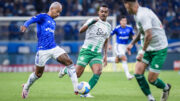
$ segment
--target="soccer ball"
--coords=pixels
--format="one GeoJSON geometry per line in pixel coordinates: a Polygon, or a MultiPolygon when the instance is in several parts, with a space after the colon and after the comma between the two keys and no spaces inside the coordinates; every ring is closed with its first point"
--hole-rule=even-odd
{"type": "Polygon", "coordinates": [[[77,87],[79,95],[80,94],[85,94],[89,93],[90,89],[90,86],[87,82],[83,81],[79,83],[77,87]]]}

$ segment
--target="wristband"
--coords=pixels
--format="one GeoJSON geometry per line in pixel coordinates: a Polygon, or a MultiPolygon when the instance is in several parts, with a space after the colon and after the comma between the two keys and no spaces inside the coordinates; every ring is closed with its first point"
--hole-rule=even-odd
{"type": "Polygon", "coordinates": [[[139,54],[143,54],[144,56],[145,51],[141,49],[139,52],[139,54]]]}

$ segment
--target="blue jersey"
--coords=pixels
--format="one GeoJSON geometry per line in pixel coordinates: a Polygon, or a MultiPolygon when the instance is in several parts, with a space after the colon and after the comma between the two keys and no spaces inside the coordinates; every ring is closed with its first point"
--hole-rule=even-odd
{"type": "Polygon", "coordinates": [[[132,27],[128,26],[127,26],[124,28],[123,29],[120,25],[118,26],[111,32],[111,36],[114,36],[112,35],[116,34],[116,42],[119,44],[128,44],[128,41],[131,35],[134,35],[134,32],[132,27]]]}
{"type": "Polygon", "coordinates": [[[47,14],[44,13],[40,14],[31,18],[32,19],[27,20],[24,24],[25,27],[27,27],[31,24],[33,23],[37,23],[37,30],[38,46],[38,50],[44,50],[51,49],[55,47],[56,47],[56,42],[55,44],[54,36],[55,28],[56,24],[52,17],[51,17],[47,14]]]}

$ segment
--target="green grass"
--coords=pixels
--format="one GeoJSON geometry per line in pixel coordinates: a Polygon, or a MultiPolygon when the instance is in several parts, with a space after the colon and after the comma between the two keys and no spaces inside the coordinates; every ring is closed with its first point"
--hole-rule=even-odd
{"type": "MultiPolygon", "coordinates": [[[[138,86],[138,85],[135,79],[128,81],[125,77],[124,72],[104,72],[101,77],[98,83],[95,87],[91,92],[91,94],[96,97],[94,98],[87,99],[83,98],[80,98],[80,97],[73,94],[72,90],[73,90],[71,81],[70,80],[68,76],[65,77],[61,79],[59,79],[57,75],[59,73],[44,73],[43,77],[36,82],[35,83],[31,88],[30,90],[29,97],[24,100],[29,101],[147,101],[146,97],[143,94],[138,86]]],[[[25,82],[26,82],[27,79],[30,73],[0,73],[0,101],[24,101],[21,97],[21,89],[22,91],[21,84],[25,82]]],[[[170,83],[172,85],[172,89],[168,101],[179,101],[180,99],[180,76],[178,72],[170,71],[162,71],[160,75],[160,78],[166,82],[170,83]]],[[[158,101],[159,101],[162,91],[153,86],[150,85],[150,86],[152,93],[158,101]]],[[[87,72],[85,72],[79,80],[80,81],[88,81],[93,73],[87,72]]]]}

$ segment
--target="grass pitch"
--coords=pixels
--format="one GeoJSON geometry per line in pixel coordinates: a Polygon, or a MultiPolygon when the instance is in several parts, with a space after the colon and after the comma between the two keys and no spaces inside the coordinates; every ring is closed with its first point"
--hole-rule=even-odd
{"type": "MultiPolygon", "coordinates": [[[[42,77],[34,83],[35,84],[31,87],[30,92],[28,98],[24,100],[24,99],[21,98],[21,84],[27,81],[27,79],[30,73],[0,73],[0,101],[53,101],[147,101],[147,99],[143,94],[140,89],[135,79],[128,81],[125,76],[124,72],[103,72],[99,81],[95,87],[91,92],[91,94],[96,97],[94,98],[80,98],[78,94],[78,96],[73,94],[73,90],[72,85],[70,78],[66,75],[63,79],[58,78],[58,73],[44,73],[42,77]]],[[[169,83],[172,85],[172,89],[168,101],[179,101],[180,99],[180,74],[177,73],[179,72],[169,71],[162,71],[160,75],[160,78],[164,81],[169,83]]],[[[159,101],[162,91],[163,90],[158,89],[155,87],[150,85],[151,91],[156,100],[159,101]]],[[[92,75],[92,73],[90,72],[85,72],[79,80],[80,81],[88,81],[92,75]]],[[[146,78],[147,76],[147,71],[146,73],[146,78]]]]}

